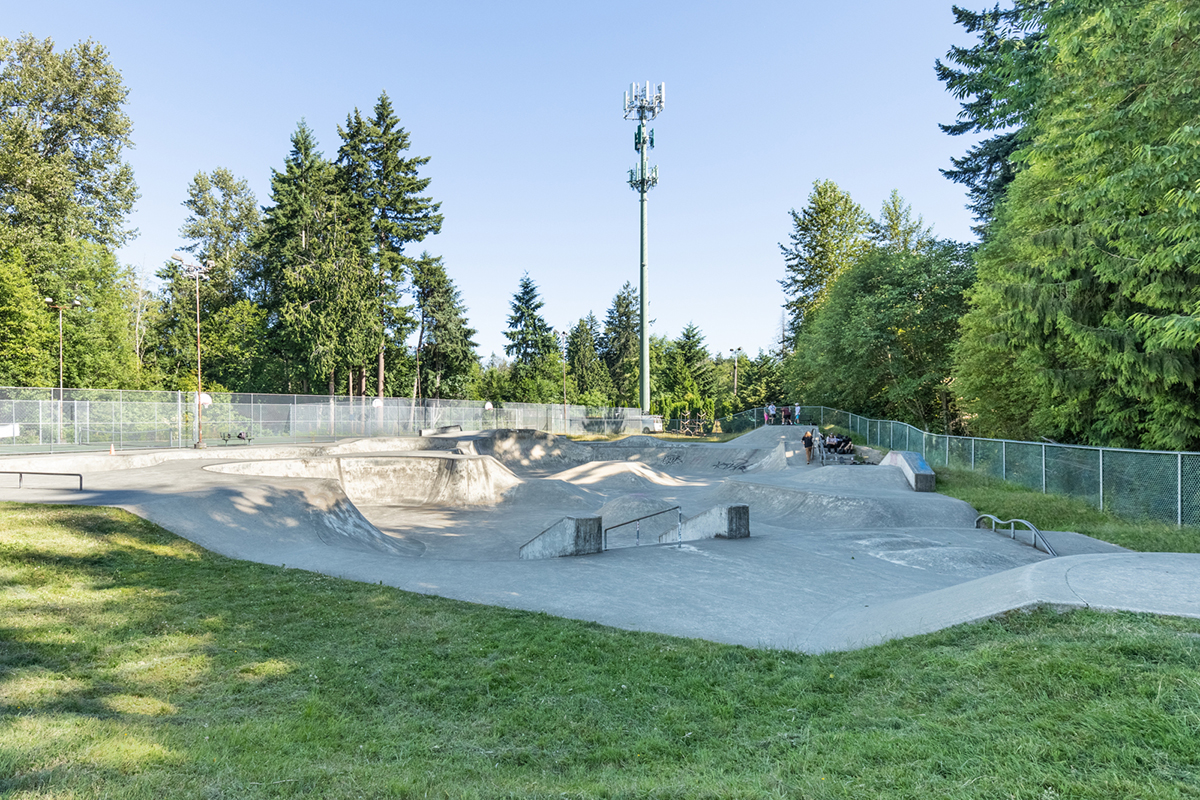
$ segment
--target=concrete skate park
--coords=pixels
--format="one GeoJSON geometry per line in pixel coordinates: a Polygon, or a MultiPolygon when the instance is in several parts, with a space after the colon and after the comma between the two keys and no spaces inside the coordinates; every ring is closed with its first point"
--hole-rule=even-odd
{"type": "Polygon", "coordinates": [[[4,477],[0,500],[122,507],[219,554],[472,602],[532,610],[625,628],[746,645],[816,652],[861,647],[1038,605],[1126,610],[1200,618],[1200,555],[1131,552],[1074,533],[1045,533],[1056,557],[1030,546],[1029,534],[976,529],[977,511],[962,501],[915,488],[901,465],[808,465],[800,443],[805,427],[767,426],[724,444],[684,444],[637,435],[613,442],[583,443],[534,431],[453,431],[416,438],[350,439],[327,444],[213,446],[203,449],[0,458],[0,471],[27,471],[4,477]],[[78,478],[32,473],[80,473],[78,478]]]}

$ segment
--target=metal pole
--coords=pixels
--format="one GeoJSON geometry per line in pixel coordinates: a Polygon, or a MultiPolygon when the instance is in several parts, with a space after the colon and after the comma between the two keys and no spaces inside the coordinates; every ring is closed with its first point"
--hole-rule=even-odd
{"type": "Polygon", "coordinates": [[[1177,526],[1182,526],[1182,453],[1177,453],[1177,526]]]}
{"type": "Polygon", "coordinates": [[[1002,442],[1002,479],[1007,480],[1006,469],[1006,442],[1002,442]]]}
{"type": "Polygon", "coordinates": [[[1104,468],[1103,449],[1099,449],[1099,499],[1100,503],[1099,508],[1100,512],[1104,510],[1104,468]]]}
{"type": "MultiPolygon", "coordinates": [[[[640,271],[639,298],[640,310],[639,314],[640,334],[640,403],[643,414],[650,414],[650,389],[648,315],[647,217],[647,188],[645,178],[647,171],[647,148],[644,140],[640,146],[640,173],[643,177],[639,191],[640,211],[640,271]]],[[[640,129],[644,130],[644,122],[640,129]]]]}
{"type": "Polygon", "coordinates": [[[1042,492],[1046,494],[1046,445],[1042,443],[1042,492]]]}
{"type": "Polygon", "coordinates": [[[63,310],[61,306],[58,308],[59,346],[59,372],[60,374],[58,418],[58,443],[62,444],[62,420],[63,388],[63,310]]]}

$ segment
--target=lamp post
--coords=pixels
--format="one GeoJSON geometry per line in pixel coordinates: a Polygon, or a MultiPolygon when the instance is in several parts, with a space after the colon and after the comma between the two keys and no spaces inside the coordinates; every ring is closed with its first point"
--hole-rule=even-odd
{"type": "Polygon", "coordinates": [[[214,265],[212,261],[207,261],[203,266],[195,264],[187,263],[177,254],[172,254],[171,259],[179,263],[184,275],[195,278],[197,362],[197,391],[196,395],[197,409],[197,440],[193,449],[202,449],[206,447],[203,441],[202,432],[202,409],[203,403],[201,361],[200,325],[200,305],[199,282],[201,276],[214,265]]]}
{"type": "Polygon", "coordinates": [[[562,355],[563,391],[563,418],[564,436],[569,432],[567,422],[567,395],[566,372],[567,352],[566,348],[567,344],[567,332],[560,330],[555,331],[558,339],[562,355]]]}
{"type": "Polygon", "coordinates": [[[58,311],[59,353],[59,385],[58,434],[58,442],[62,444],[63,392],[63,310],[77,308],[82,305],[81,300],[77,297],[68,305],[56,305],[52,298],[46,297],[44,301],[48,307],[58,311]]]}
{"type": "Polygon", "coordinates": [[[744,352],[742,348],[738,347],[739,348],[732,348],[729,350],[734,360],[734,395],[736,399],[738,389],[738,364],[741,354],[744,352]]]}

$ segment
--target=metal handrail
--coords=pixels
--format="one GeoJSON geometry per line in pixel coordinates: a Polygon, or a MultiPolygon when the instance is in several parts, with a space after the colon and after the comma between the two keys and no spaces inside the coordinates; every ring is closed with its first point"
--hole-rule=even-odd
{"type": "Polygon", "coordinates": [[[61,476],[76,477],[79,479],[79,491],[83,491],[83,475],[79,473],[51,472],[29,471],[8,471],[0,470],[0,474],[18,474],[18,489],[22,488],[23,484],[23,475],[61,476]]]}
{"type": "Polygon", "coordinates": [[[611,526],[607,527],[603,529],[603,536],[602,549],[608,550],[608,531],[616,529],[631,524],[637,524],[635,536],[635,546],[640,546],[640,522],[647,519],[652,518],[673,511],[679,512],[679,519],[677,525],[677,543],[681,545],[682,527],[682,513],[680,505],[669,508],[611,526]]]}
{"type": "Polygon", "coordinates": [[[997,524],[1004,525],[1009,525],[1010,538],[1016,540],[1015,533],[1015,523],[1020,523],[1026,526],[1031,533],[1031,539],[1030,546],[1041,550],[1051,556],[1057,557],[1057,553],[1045,538],[1041,531],[1031,523],[1024,519],[1002,520],[992,514],[980,514],[974,522],[977,529],[979,521],[987,519],[991,521],[991,529],[994,533],[997,524]],[[1038,547],[1039,540],[1042,546],[1038,547]]]}

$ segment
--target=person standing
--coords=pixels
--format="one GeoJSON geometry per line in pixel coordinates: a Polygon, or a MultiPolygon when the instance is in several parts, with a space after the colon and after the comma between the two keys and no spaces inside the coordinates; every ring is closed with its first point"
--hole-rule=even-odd
{"type": "Polygon", "coordinates": [[[812,459],[813,437],[813,432],[808,429],[802,439],[802,440],[806,454],[806,464],[811,464],[812,459]]]}
{"type": "Polygon", "coordinates": [[[782,425],[791,425],[793,421],[792,422],[791,404],[783,404],[781,411],[782,425]]]}
{"type": "Polygon", "coordinates": [[[766,412],[766,418],[767,420],[766,424],[771,424],[771,420],[773,420],[775,416],[777,409],[773,402],[768,405],[766,412]]]}

